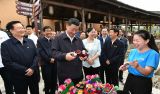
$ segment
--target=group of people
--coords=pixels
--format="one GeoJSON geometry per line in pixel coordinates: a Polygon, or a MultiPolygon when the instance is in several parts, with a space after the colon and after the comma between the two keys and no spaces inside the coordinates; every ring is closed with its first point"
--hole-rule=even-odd
{"type": "Polygon", "coordinates": [[[20,21],[12,21],[7,24],[6,28],[11,34],[10,39],[4,31],[0,31],[4,34],[0,34],[1,54],[0,69],[0,73],[4,81],[6,92],[6,94],[13,94],[13,90],[17,94],[27,94],[28,86],[31,94],[39,94],[39,90],[40,70],[44,81],[44,90],[45,94],[55,94],[56,89],[58,84],[63,84],[65,79],[71,78],[74,84],[76,84],[85,78],[84,76],[89,75],[97,74],[100,76],[102,83],[106,83],[105,82],[119,86],[119,81],[123,81],[123,71],[128,69],[129,73],[126,81],[124,87],[124,94],[152,94],[152,81],[151,79],[159,63],[159,53],[153,35],[146,31],[142,30],[135,32],[133,39],[133,44],[135,49],[131,50],[127,60],[130,63],[124,64],[125,54],[127,50],[128,46],[127,38],[124,37],[124,33],[121,29],[113,28],[109,29],[105,28],[102,29],[101,34],[97,37],[97,31],[93,28],[88,28],[85,32],[81,32],[81,35],[76,35],[79,30],[80,23],[78,19],[74,18],[70,18],[67,22],[65,32],[56,36],[51,27],[47,26],[43,27],[43,37],[37,38],[30,35],[34,33],[26,33],[27,30],[33,30],[33,26],[26,26],[26,30],[20,21]],[[78,55],[77,51],[81,52],[86,51],[88,55],[82,56],[83,55],[78,55]],[[8,74],[4,76],[3,73],[8,74]],[[39,68],[40,65],[41,71],[39,68]]]}

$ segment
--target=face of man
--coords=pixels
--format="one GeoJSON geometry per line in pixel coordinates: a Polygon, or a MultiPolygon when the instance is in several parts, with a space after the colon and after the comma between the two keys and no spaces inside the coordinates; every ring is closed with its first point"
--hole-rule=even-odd
{"type": "Polygon", "coordinates": [[[49,28],[50,29],[45,29],[44,35],[48,38],[51,38],[55,36],[56,34],[53,30],[49,28]]]}
{"type": "Polygon", "coordinates": [[[83,31],[80,35],[81,40],[82,39],[85,39],[86,37],[86,35],[83,31]]]}
{"type": "Polygon", "coordinates": [[[122,30],[119,30],[119,36],[122,36],[123,34],[122,30]]]}
{"type": "Polygon", "coordinates": [[[26,30],[26,35],[31,35],[33,31],[32,27],[27,27],[26,30]]]}
{"type": "Polygon", "coordinates": [[[17,23],[13,25],[13,29],[10,30],[13,36],[16,37],[23,37],[25,34],[25,30],[22,24],[21,23],[17,23]]]}
{"type": "Polygon", "coordinates": [[[106,37],[108,33],[108,30],[106,29],[102,29],[101,33],[103,37],[106,37]]]}
{"type": "Polygon", "coordinates": [[[80,27],[73,24],[70,25],[67,25],[66,27],[67,31],[66,29],[67,34],[71,37],[74,37],[76,33],[77,31],[78,33],[79,28],[80,27]]]}
{"type": "Polygon", "coordinates": [[[109,33],[111,39],[115,39],[117,37],[118,33],[116,32],[113,31],[115,30],[110,30],[109,33]]]}

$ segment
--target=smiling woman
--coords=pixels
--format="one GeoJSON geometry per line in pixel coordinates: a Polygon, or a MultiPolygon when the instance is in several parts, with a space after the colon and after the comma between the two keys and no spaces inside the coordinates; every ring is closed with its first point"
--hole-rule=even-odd
{"type": "Polygon", "coordinates": [[[128,67],[127,68],[123,68],[121,67],[125,67],[125,65],[123,65],[119,68],[122,68],[122,70],[124,70],[128,69],[129,74],[128,75],[126,82],[124,86],[124,91],[130,92],[136,94],[151,94],[152,90],[152,78],[154,74],[154,70],[156,70],[158,66],[159,62],[159,54],[158,49],[155,43],[153,35],[151,35],[148,31],[142,30],[135,32],[133,38],[133,44],[135,48],[131,50],[129,55],[128,57],[128,61],[130,62],[128,67]],[[141,85],[139,84],[140,82],[141,84],[141,85]]]}

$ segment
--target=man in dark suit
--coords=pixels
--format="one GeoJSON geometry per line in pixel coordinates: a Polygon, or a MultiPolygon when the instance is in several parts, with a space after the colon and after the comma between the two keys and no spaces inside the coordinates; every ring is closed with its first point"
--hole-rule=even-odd
{"type": "Polygon", "coordinates": [[[12,33],[12,37],[6,41],[1,44],[1,48],[2,60],[4,65],[9,71],[11,75],[11,80],[13,84],[15,91],[16,94],[27,94],[28,88],[28,86],[30,90],[30,94],[39,94],[39,90],[38,83],[39,79],[38,72],[38,65],[36,56],[37,56],[36,48],[32,40],[24,38],[25,30],[21,22],[17,21],[12,21],[8,23],[6,27],[8,31],[9,31],[12,33]]]}
{"type": "Polygon", "coordinates": [[[52,46],[53,54],[54,57],[57,63],[57,67],[58,75],[59,84],[63,84],[65,79],[70,78],[71,78],[74,83],[75,84],[76,84],[83,79],[82,66],[82,60],[86,59],[86,57],[82,58],[81,56],[80,58],[74,54],[73,54],[76,50],[80,50],[81,51],[85,49],[81,39],[79,37],[75,36],[76,32],[79,31],[79,20],[74,18],[70,18],[66,26],[66,30],[65,33],[60,34],[59,36],[55,38],[52,46]]]}
{"type": "Polygon", "coordinates": [[[56,63],[53,57],[52,56],[51,43],[52,45],[53,38],[52,38],[54,33],[55,33],[52,29],[51,27],[47,26],[46,25],[43,29],[44,33],[43,31],[44,37],[39,39],[38,39],[37,43],[37,47],[39,52],[39,55],[41,59],[42,65],[41,63],[42,75],[44,82],[44,88],[45,94],[55,94],[55,92],[57,84],[57,78],[56,63]]]}
{"type": "MultiPolygon", "coordinates": [[[[107,28],[103,28],[101,32],[101,35],[97,38],[100,40],[101,46],[101,50],[102,50],[104,44],[106,40],[110,39],[110,38],[108,34],[108,29],[107,28]]],[[[102,63],[104,62],[103,59],[102,55],[103,57],[102,53],[103,52],[101,52],[100,59],[100,65],[101,63],[100,70],[100,77],[103,84],[104,82],[104,77],[105,65],[102,63]]]]}
{"type": "Polygon", "coordinates": [[[102,52],[103,57],[102,55],[104,62],[103,62],[105,66],[105,68],[106,82],[112,84],[119,86],[118,85],[118,73],[119,65],[120,65],[119,63],[121,59],[124,55],[124,45],[118,38],[119,30],[117,29],[111,29],[110,28],[109,33],[111,39],[106,41],[104,44],[103,48],[102,49],[103,54],[102,52]]]}

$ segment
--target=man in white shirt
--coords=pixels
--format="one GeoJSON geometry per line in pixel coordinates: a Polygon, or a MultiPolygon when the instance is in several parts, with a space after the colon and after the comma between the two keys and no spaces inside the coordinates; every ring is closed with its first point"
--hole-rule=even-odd
{"type": "Polygon", "coordinates": [[[11,83],[10,80],[9,74],[7,68],[6,70],[6,66],[5,68],[2,62],[1,53],[1,43],[7,40],[8,39],[10,38],[8,36],[5,32],[1,31],[0,31],[0,74],[4,82],[5,90],[6,90],[6,94],[13,94],[13,88],[11,83]]]}
{"type": "Polygon", "coordinates": [[[26,28],[26,35],[27,35],[29,39],[33,40],[34,44],[37,45],[37,43],[38,37],[36,36],[32,26],[31,25],[27,25],[26,28]]]}

